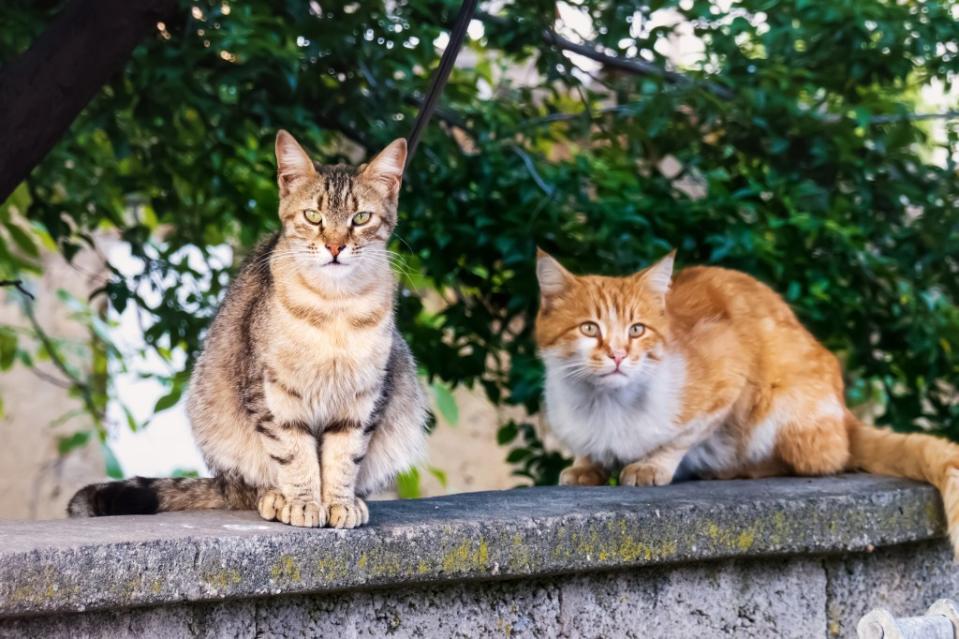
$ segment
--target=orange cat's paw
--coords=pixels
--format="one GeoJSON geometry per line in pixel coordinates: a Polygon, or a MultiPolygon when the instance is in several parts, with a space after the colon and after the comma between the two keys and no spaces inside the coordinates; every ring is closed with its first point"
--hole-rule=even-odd
{"type": "Polygon", "coordinates": [[[661,486],[670,484],[673,477],[673,471],[658,465],[645,462],[636,462],[623,468],[619,478],[619,484],[623,486],[661,486]]]}
{"type": "Polygon", "coordinates": [[[608,476],[601,468],[594,466],[573,466],[565,469],[560,473],[559,482],[560,485],[597,486],[606,484],[608,480],[608,476]]]}

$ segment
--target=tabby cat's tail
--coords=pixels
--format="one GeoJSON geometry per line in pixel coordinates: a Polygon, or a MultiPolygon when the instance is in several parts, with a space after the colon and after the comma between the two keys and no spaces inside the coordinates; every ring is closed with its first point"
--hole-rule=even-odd
{"type": "Polygon", "coordinates": [[[950,540],[959,561],[959,446],[941,438],[924,434],[904,434],[865,425],[851,414],[847,414],[846,422],[850,440],[850,469],[923,481],[933,485],[941,492],[950,540]]]}
{"type": "Polygon", "coordinates": [[[149,514],[168,511],[215,509],[254,509],[256,501],[256,490],[238,481],[222,477],[211,478],[151,478],[135,477],[127,480],[88,485],[76,493],[69,502],[67,512],[72,517],[88,517],[114,515],[149,514]]]}

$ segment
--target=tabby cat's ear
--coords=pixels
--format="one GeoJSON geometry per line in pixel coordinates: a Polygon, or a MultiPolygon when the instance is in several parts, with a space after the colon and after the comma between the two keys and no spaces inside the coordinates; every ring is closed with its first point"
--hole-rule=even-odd
{"type": "Polygon", "coordinates": [[[554,258],[541,249],[537,247],[537,257],[536,272],[542,297],[546,299],[558,296],[567,290],[574,280],[574,276],[568,271],[554,258]]]}
{"type": "Polygon", "coordinates": [[[646,269],[638,273],[636,277],[644,281],[644,282],[654,294],[665,296],[671,286],[676,250],[674,250],[646,269]]]}
{"type": "Polygon", "coordinates": [[[275,150],[277,162],[277,178],[281,196],[288,195],[296,181],[316,176],[316,170],[311,159],[290,133],[281,129],[277,134],[275,145],[275,150]]]}
{"type": "Polygon", "coordinates": [[[383,186],[391,197],[398,194],[402,179],[407,157],[407,141],[403,138],[399,138],[390,143],[365,166],[362,171],[363,176],[383,186]]]}

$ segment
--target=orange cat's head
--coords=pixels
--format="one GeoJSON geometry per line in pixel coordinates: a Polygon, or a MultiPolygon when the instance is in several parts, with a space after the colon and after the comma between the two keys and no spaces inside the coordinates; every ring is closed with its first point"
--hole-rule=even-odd
{"type": "Polygon", "coordinates": [[[542,250],[537,253],[537,276],[541,290],[540,308],[537,316],[535,334],[540,353],[550,373],[602,387],[620,388],[649,375],[661,359],[670,335],[670,329],[665,303],[672,276],[674,252],[639,273],[623,277],[575,276],[542,250]]]}

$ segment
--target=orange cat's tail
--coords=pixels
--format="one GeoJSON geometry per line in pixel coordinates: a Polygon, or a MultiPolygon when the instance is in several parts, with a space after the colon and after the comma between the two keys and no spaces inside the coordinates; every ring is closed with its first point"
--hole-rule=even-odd
{"type": "Polygon", "coordinates": [[[923,481],[932,484],[940,491],[944,505],[950,539],[959,561],[959,445],[934,436],[923,434],[905,434],[865,425],[849,412],[846,421],[850,442],[850,469],[923,481]]]}

